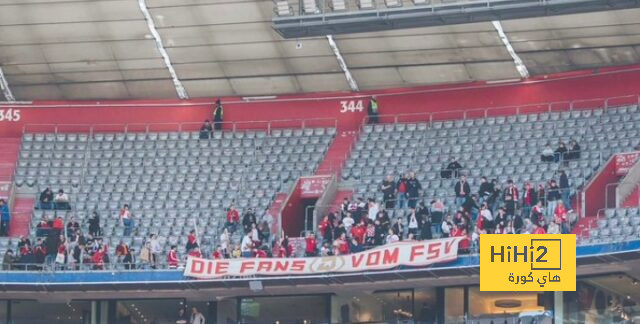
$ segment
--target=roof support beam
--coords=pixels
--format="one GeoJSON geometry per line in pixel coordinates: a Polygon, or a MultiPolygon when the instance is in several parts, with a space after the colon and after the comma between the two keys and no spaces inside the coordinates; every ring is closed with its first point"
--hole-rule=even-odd
{"type": "Polygon", "coordinates": [[[341,54],[336,42],[331,35],[326,35],[329,45],[337,59],[339,65],[345,75],[345,77],[352,91],[356,92],[360,91],[356,81],[349,70],[347,65],[342,55],[341,54]]]}
{"type": "Polygon", "coordinates": [[[518,72],[523,79],[529,78],[530,74],[529,74],[528,70],[522,60],[515,51],[502,27],[501,22],[495,19],[492,23],[505,47],[512,58],[518,72]]]}
{"type": "Polygon", "coordinates": [[[10,88],[7,80],[5,76],[1,67],[0,68],[0,89],[1,89],[6,101],[10,101],[11,102],[15,101],[15,98],[10,88]]]}
{"type": "Polygon", "coordinates": [[[170,75],[178,96],[181,99],[188,99],[189,97],[172,64],[169,56],[166,50],[163,45],[162,39],[156,28],[155,24],[147,6],[146,0],[138,0],[138,4],[141,11],[146,21],[149,31],[153,37],[157,48],[161,55],[166,66],[169,71],[170,75]]]}

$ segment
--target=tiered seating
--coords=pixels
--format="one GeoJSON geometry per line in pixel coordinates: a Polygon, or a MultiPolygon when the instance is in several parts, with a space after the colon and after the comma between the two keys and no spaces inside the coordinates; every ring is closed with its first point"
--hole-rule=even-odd
{"type": "Polygon", "coordinates": [[[462,165],[475,191],[480,177],[496,178],[503,183],[510,178],[520,185],[525,181],[542,182],[551,179],[558,168],[566,170],[573,187],[579,188],[612,153],[630,150],[638,143],[638,134],[640,130],[640,115],[637,105],[617,108],[533,114],[450,121],[436,121],[431,124],[423,123],[367,125],[354,149],[342,175],[344,179],[356,181],[356,193],[361,196],[382,198],[377,186],[386,174],[396,175],[413,170],[426,190],[426,198],[442,198],[452,201],[454,179],[441,179],[440,172],[455,156],[462,165]],[[568,144],[571,139],[577,140],[582,149],[582,159],[570,161],[566,167],[555,163],[540,163],[540,154],[546,143],[550,143],[555,150],[560,140],[568,144]]]}
{"type": "Polygon", "coordinates": [[[640,239],[640,208],[616,208],[614,209],[605,209],[605,218],[599,219],[597,222],[597,228],[589,229],[589,237],[583,242],[590,244],[620,242],[640,239]]]}
{"type": "MultiPolygon", "coordinates": [[[[187,232],[194,227],[192,219],[196,222],[204,242],[215,242],[228,208],[232,201],[241,212],[251,206],[260,213],[270,205],[274,195],[300,176],[313,174],[335,134],[335,128],[297,129],[272,130],[270,134],[262,131],[215,132],[211,140],[199,140],[199,133],[116,133],[87,135],[81,134],[25,134],[16,179],[16,185],[32,187],[40,193],[46,186],[55,190],[62,188],[70,195],[76,218],[84,225],[94,210],[100,214],[105,236],[110,237],[112,247],[116,245],[124,230],[118,223],[118,211],[125,204],[129,204],[136,220],[135,237],[130,238],[133,247],[139,247],[147,234],[156,233],[183,248],[187,232]]],[[[45,212],[52,215],[53,211],[34,210],[34,221],[38,221],[45,212]]]]}

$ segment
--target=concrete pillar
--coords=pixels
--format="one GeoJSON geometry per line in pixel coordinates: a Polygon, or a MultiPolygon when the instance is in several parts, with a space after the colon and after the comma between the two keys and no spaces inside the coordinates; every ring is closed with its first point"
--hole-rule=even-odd
{"type": "Polygon", "coordinates": [[[554,294],[554,324],[563,324],[564,311],[563,306],[563,292],[561,291],[555,291],[554,294]]]}

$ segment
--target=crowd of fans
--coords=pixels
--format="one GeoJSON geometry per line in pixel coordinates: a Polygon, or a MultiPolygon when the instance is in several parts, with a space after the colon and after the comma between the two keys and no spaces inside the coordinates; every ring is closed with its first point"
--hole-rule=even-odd
{"type": "MultiPolygon", "coordinates": [[[[477,188],[472,188],[459,162],[453,159],[440,174],[444,178],[458,178],[451,190],[454,198],[447,206],[442,199],[425,200],[422,185],[413,172],[396,177],[389,175],[379,184],[382,200],[358,198],[344,200],[340,207],[324,217],[314,232],[308,232],[303,247],[305,256],[325,256],[357,253],[365,249],[404,240],[425,240],[444,237],[462,237],[460,248],[463,253],[477,249],[481,233],[507,234],[528,233],[569,233],[572,220],[571,193],[567,174],[561,170],[556,172],[556,178],[543,183],[526,182],[520,185],[511,180],[501,183],[496,179],[481,177],[477,188]]],[[[71,208],[68,195],[61,189],[55,196],[49,187],[40,194],[37,209],[56,209],[56,215],[52,220],[45,214],[36,226],[36,244],[21,236],[17,251],[7,250],[3,260],[3,269],[58,267],[77,270],[80,265],[88,265],[94,269],[104,269],[106,264],[113,262],[124,265],[124,269],[145,268],[154,269],[166,264],[170,268],[178,268],[188,256],[209,257],[215,259],[261,257],[286,257],[297,256],[297,250],[287,236],[272,237],[270,219],[259,219],[251,207],[241,215],[233,203],[227,210],[226,221],[217,246],[209,255],[203,255],[196,232],[192,230],[187,237],[184,256],[180,256],[176,245],[171,245],[167,252],[157,234],[150,234],[137,254],[123,240],[118,243],[114,254],[115,260],[110,260],[108,246],[104,241],[98,213],[94,212],[88,223],[88,233],[84,235],[80,225],[69,212],[71,208]],[[58,211],[67,211],[65,227],[65,220],[58,211]],[[166,261],[160,260],[166,251],[166,261]]],[[[576,141],[572,141],[568,150],[562,142],[554,152],[547,144],[540,159],[546,162],[561,162],[580,158],[580,147],[576,141]]],[[[124,205],[119,214],[120,225],[124,228],[124,237],[130,237],[134,229],[134,220],[128,205],[124,205]]],[[[0,199],[0,234],[8,235],[9,214],[6,202],[0,199]]]]}

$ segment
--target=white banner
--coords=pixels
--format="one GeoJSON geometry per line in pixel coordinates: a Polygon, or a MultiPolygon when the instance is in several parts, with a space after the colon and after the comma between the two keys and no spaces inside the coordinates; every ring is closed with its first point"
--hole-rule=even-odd
{"type": "Polygon", "coordinates": [[[339,272],[354,272],[390,269],[401,265],[410,266],[424,266],[457,260],[459,237],[435,240],[399,242],[378,247],[362,252],[348,255],[325,257],[293,258],[251,258],[212,260],[190,257],[188,258],[184,273],[185,276],[203,279],[212,279],[227,276],[276,275],[303,275],[339,272]]]}

